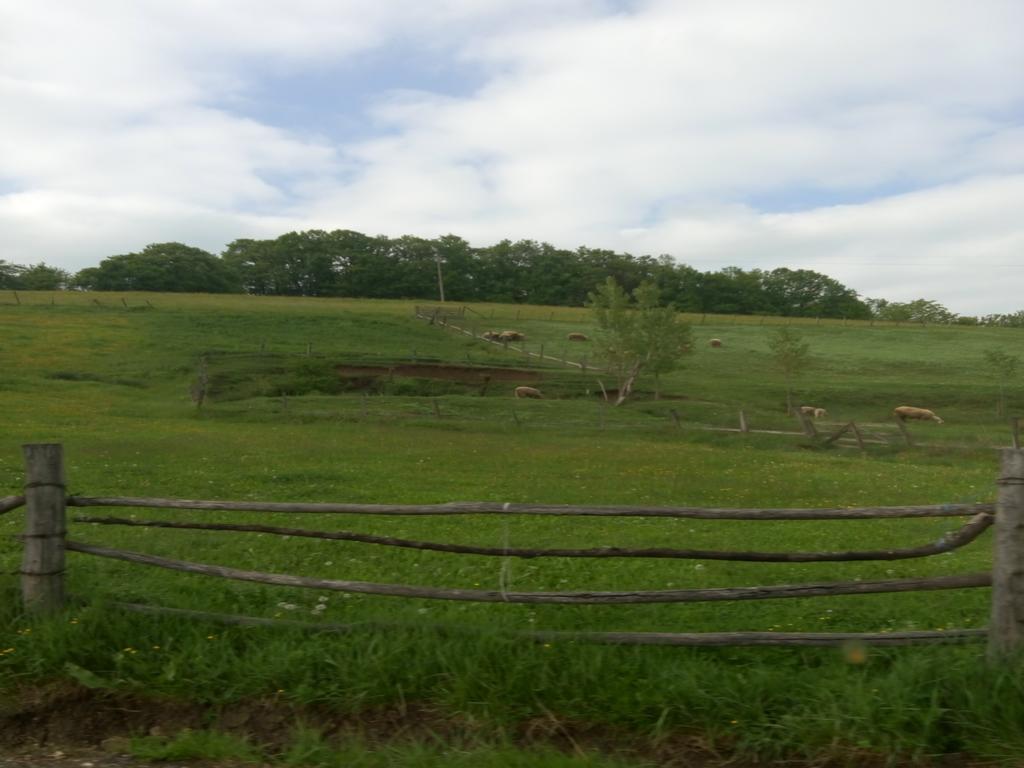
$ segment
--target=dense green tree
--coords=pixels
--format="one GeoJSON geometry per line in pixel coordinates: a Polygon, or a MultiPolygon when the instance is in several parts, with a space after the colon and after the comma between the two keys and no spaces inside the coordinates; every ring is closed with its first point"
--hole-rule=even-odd
{"type": "Polygon", "coordinates": [[[444,286],[448,301],[479,301],[478,261],[474,251],[465,239],[449,233],[434,240],[435,257],[440,260],[444,286]]]}
{"type": "Polygon", "coordinates": [[[148,245],[142,252],[113,256],[104,259],[98,267],[80,271],[74,279],[76,286],[93,290],[119,291],[198,292],[216,293],[239,292],[243,289],[239,275],[231,265],[204,250],[173,242],[148,245]]]}
{"type": "MultiPolygon", "coordinates": [[[[568,250],[532,240],[503,240],[491,246],[474,248],[453,233],[437,238],[370,236],[351,230],[289,232],[271,240],[238,239],[226,246],[215,266],[210,254],[175,242],[148,246],[142,253],[108,257],[99,266],[78,272],[71,284],[82,289],[131,290],[240,290],[253,294],[274,295],[439,299],[438,268],[442,275],[446,299],[454,301],[485,301],[577,306],[585,304],[591,288],[611,277],[629,296],[645,282],[657,286],[662,304],[693,312],[865,318],[886,311],[909,317],[927,312],[927,307],[860,300],[856,293],[828,277],[809,270],[776,269],[768,272],[730,267],[704,273],[665,255],[656,258],[587,247],[568,250]]],[[[18,284],[24,267],[0,263],[0,287],[18,284]]],[[[40,272],[40,281],[54,277],[40,272]]]]}
{"type": "Polygon", "coordinates": [[[482,301],[521,303],[527,301],[528,293],[526,286],[527,271],[532,261],[537,245],[534,241],[522,240],[515,243],[507,239],[492,246],[480,249],[479,254],[480,261],[479,268],[482,301]]]}
{"type": "Polygon", "coordinates": [[[310,230],[303,232],[290,232],[277,238],[272,245],[272,263],[276,269],[275,276],[282,288],[279,292],[286,295],[309,296],[327,296],[336,294],[337,271],[332,236],[324,230],[310,230]]]}
{"type": "Polygon", "coordinates": [[[21,275],[24,271],[26,267],[0,260],[0,289],[18,289],[20,286],[19,280],[21,275]]]}
{"type": "Polygon", "coordinates": [[[394,275],[389,253],[389,239],[383,236],[373,237],[350,230],[336,230],[331,233],[335,268],[339,271],[338,280],[338,295],[347,297],[394,298],[390,282],[394,275]]]}
{"type": "Polygon", "coordinates": [[[859,299],[855,291],[847,288],[828,276],[811,270],[779,268],[763,274],[761,280],[765,296],[774,314],[798,317],[848,317],[854,319],[863,319],[872,316],[868,305],[859,299]]]}
{"type": "Polygon", "coordinates": [[[701,307],[699,292],[701,273],[693,267],[675,262],[671,256],[663,255],[658,258],[653,271],[655,284],[659,289],[661,297],[666,304],[674,306],[681,311],[688,312],[699,312],[701,307]]]}
{"type": "Polygon", "coordinates": [[[582,304],[586,297],[585,285],[583,276],[586,271],[584,267],[571,251],[558,249],[547,243],[539,244],[531,241],[531,248],[524,254],[525,262],[525,280],[523,284],[526,300],[531,303],[538,304],[561,305],[582,304]]]}
{"type": "Polygon", "coordinates": [[[727,267],[716,272],[702,273],[697,281],[697,295],[700,311],[727,314],[770,314],[772,309],[762,287],[762,274],[760,270],[745,271],[737,267],[727,267]]]}
{"type": "Polygon", "coordinates": [[[42,262],[23,270],[18,280],[22,289],[27,290],[43,290],[47,291],[62,290],[68,287],[72,279],[71,274],[65,270],[49,266],[42,262]]]}
{"type": "Polygon", "coordinates": [[[434,242],[428,239],[411,236],[404,236],[388,241],[386,254],[391,266],[391,277],[388,283],[388,298],[439,298],[439,286],[437,276],[437,254],[434,242]]]}
{"type": "Polygon", "coordinates": [[[264,295],[272,292],[272,284],[267,273],[268,261],[265,257],[264,251],[268,248],[269,241],[246,239],[237,239],[229,244],[221,254],[222,260],[234,270],[238,276],[244,291],[249,294],[264,295]]]}

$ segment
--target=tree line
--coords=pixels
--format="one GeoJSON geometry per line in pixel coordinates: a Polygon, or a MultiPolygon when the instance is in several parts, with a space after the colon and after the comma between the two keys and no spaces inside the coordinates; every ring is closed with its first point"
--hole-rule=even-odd
{"type": "Polygon", "coordinates": [[[442,288],[447,301],[583,306],[593,288],[611,277],[629,294],[646,282],[657,288],[661,302],[683,312],[888,320],[935,323],[981,323],[1024,326],[1024,312],[978,318],[957,316],[935,301],[921,299],[906,303],[860,297],[856,291],[823,274],[811,270],[782,268],[767,270],[732,267],[704,272],[664,255],[656,257],[585,247],[569,250],[533,240],[505,240],[487,247],[473,247],[463,238],[450,234],[436,238],[371,236],[350,230],[290,232],[272,240],[240,239],[231,242],[219,256],[181,243],[148,244],[141,252],[111,256],[75,274],[42,264],[23,266],[0,260],[0,289],[242,293],[270,295],[398,299],[437,299],[442,288]]]}

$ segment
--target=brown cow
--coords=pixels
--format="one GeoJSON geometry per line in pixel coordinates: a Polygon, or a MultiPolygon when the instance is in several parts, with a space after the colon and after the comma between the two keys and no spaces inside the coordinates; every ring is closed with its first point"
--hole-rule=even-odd
{"type": "Polygon", "coordinates": [[[542,393],[537,388],[526,386],[519,386],[514,389],[514,396],[517,398],[526,398],[543,399],[542,393]]]}
{"type": "Polygon", "coordinates": [[[572,332],[567,335],[567,339],[570,341],[580,341],[584,342],[590,340],[585,334],[578,332],[572,332]]]}
{"type": "Polygon", "coordinates": [[[722,347],[722,340],[715,338],[709,340],[709,345],[713,348],[718,348],[722,347]]]}
{"type": "Polygon", "coordinates": [[[931,410],[910,406],[898,406],[893,411],[893,415],[903,421],[908,419],[923,420],[930,420],[940,424],[945,422],[931,410]]]}

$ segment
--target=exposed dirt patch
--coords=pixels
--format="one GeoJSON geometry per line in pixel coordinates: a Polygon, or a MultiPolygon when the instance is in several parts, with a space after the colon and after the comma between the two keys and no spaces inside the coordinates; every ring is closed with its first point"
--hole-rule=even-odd
{"type": "Polygon", "coordinates": [[[534,382],[542,380],[540,372],[522,369],[488,367],[409,363],[389,366],[353,365],[336,365],[335,370],[340,377],[348,379],[395,377],[424,378],[478,384],[488,381],[511,381],[534,382]]]}
{"type": "MultiPolygon", "coordinates": [[[[63,683],[20,690],[0,702],[0,768],[61,768],[91,764],[91,768],[130,768],[149,764],[126,757],[129,736],[172,737],[184,729],[213,729],[244,737],[270,755],[278,754],[288,743],[297,724],[318,729],[329,741],[356,737],[371,747],[414,741],[451,744],[471,748],[497,736],[497,732],[475,719],[447,715],[423,704],[366,711],[344,716],[318,707],[297,707],[275,697],[214,708],[195,703],[157,699],[134,694],[98,690],[63,683]]],[[[688,768],[768,768],[776,766],[828,768],[856,765],[862,768],[903,765],[881,756],[851,752],[835,759],[810,762],[792,760],[777,764],[742,760],[713,749],[697,735],[673,735],[654,743],[639,735],[599,725],[566,721],[552,715],[525,721],[501,735],[524,747],[546,746],[577,754],[597,752],[669,767],[688,768]]],[[[986,765],[956,754],[930,762],[912,764],[918,768],[967,768],[986,765]]]]}

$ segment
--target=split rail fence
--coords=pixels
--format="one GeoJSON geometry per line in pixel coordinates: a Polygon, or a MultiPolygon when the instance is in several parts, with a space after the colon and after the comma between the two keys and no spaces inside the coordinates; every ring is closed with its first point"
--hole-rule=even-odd
{"type": "MultiPolygon", "coordinates": [[[[0,498],[0,514],[26,507],[23,562],[20,571],[22,599],[27,612],[42,615],[59,611],[65,602],[65,564],[67,552],[234,580],[274,585],[398,597],[500,603],[609,605],[775,599],[992,587],[989,629],[859,633],[742,632],[677,633],[663,632],[522,632],[517,634],[536,640],[571,637],[577,640],[604,643],[707,646],[714,645],[835,645],[851,642],[892,645],[934,641],[960,642],[987,638],[990,657],[999,657],[1024,649],[1024,512],[1024,450],[1003,449],[997,502],[841,509],[763,509],[573,506],[476,502],[418,505],[245,502],[117,497],[67,496],[61,444],[24,445],[26,476],[24,495],[0,498]],[[103,507],[370,515],[514,515],[683,518],[714,520],[855,520],[961,516],[970,518],[961,528],[936,542],[918,546],[874,551],[796,552],[721,551],[665,547],[651,548],[603,547],[572,549],[490,547],[411,540],[345,531],[321,531],[265,525],[134,519],[80,515],[71,518],[72,523],[215,531],[253,532],[274,535],[369,543],[394,547],[499,557],[662,558],[792,563],[896,560],[936,555],[968,545],[994,524],[994,566],[990,572],[913,578],[699,589],[537,592],[447,588],[302,577],[190,562],[83,543],[67,538],[67,508],[103,507]]],[[[240,624],[280,623],[253,617],[233,617],[240,624]]],[[[149,612],[190,613],[151,606],[126,606],[149,612]]]]}
{"type": "MultiPolygon", "coordinates": [[[[601,371],[599,367],[589,364],[585,353],[579,361],[569,359],[567,351],[569,344],[563,344],[560,355],[546,354],[544,343],[539,344],[537,351],[528,351],[525,340],[520,341],[518,346],[509,341],[485,337],[474,324],[469,328],[452,322],[452,319],[464,320],[464,312],[445,310],[440,308],[416,306],[414,312],[416,318],[426,321],[432,325],[436,324],[445,329],[468,336],[479,341],[503,347],[507,351],[521,354],[527,362],[534,358],[540,361],[550,361],[579,369],[584,372],[588,370],[601,371]]],[[[469,309],[463,306],[462,310],[469,309]]]]}

